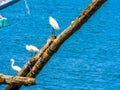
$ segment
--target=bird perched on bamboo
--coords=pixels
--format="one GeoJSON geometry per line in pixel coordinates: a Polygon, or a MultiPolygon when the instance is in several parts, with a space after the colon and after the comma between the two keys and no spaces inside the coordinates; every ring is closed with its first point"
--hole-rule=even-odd
{"type": "Polygon", "coordinates": [[[12,69],[18,72],[22,70],[21,69],[19,66],[16,66],[14,65],[15,61],[14,59],[10,59],[11,63],[11,65],[12,69]]]}
{"type": "Polygon", "coordinates": [[[34,53],[38,53],[40,51],[36,46],[32,45],[26,45],[26,50],[27,50],[34,53]]]}
{"type": "Polygon", "coordinates": [[[55,35],[55,30],[59,30],[60,28],[58,23],[54,18],[50,16],[49,19],[49,23],[52,27],[53,28],[52,33],[52,35],[56,36],[55,35]]]}

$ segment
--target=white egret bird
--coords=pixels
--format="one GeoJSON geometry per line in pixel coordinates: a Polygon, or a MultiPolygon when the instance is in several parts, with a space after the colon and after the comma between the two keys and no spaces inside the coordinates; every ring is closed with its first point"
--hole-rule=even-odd
{"type": "Polygon", "coordinates": [[[15,61],[14,60],[14,59],[9,60],[11,61],[11,65],[12,69],[18,72],[22,70],[21,69],[19,66],[14,66],[15,61]]]}
{"type": "Polygon", "coordinates": [[[52,17],[50,15],[49,19],[49,23],[52,27],[53,29],[52,34],[55,35],[55,30],[59,30],[60,28],[57,21],[52,17]]]}
{"type": "Polygon", "coordinates": [[[38,53],[40,51],[36,46],[32,45],[26,45],[26,50],[29,50],[27,51],[38,53]]]}

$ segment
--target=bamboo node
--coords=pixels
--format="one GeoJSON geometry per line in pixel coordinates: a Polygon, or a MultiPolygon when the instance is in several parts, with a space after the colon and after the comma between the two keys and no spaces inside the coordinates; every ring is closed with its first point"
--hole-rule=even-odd
{"type": "Polygon", "coordinates": [[[48,48],[49,52],[53,54],[54,53],[56,52],[54,50],[50,48],[50,45],[48,48]]]}
{"type": "Polygon", "coordinates": [[[39,62],[40,60],[41,64],[45,64],[47,62],[41,58],[39,58],[39,62]]]}

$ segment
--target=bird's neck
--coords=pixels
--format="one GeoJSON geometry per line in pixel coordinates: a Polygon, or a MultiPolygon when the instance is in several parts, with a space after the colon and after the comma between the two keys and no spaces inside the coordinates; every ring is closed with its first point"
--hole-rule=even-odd
{"type": "Polygon", "coordinates": [[[15,66],[14,65],[14,60],[11,64],[11,67],[15,66]]]}

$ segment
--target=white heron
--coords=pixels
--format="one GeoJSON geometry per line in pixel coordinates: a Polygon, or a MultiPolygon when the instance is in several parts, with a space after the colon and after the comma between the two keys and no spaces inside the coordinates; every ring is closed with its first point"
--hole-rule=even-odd
{"type": "Polygon", "coordinates": [[[49,23],[52,27],[53,29],[52,34],[55,35],[55,30],[59,30],[60,28],[57,21],[52,17],[50,15],[49,19],[49,23]]]}
{"type": "Polygon", "coordinates": [[[32,45],[26,45],[26,50],[27,50],[31,52],[38,53],[40,51],[36,46],[32,45]]]}
{"type": "Polygon", "coordinates": [[[21,69],[19,66],[14,66],[15,61],[14,60],[14,59],[9,60],[11,61],[11,65],[12,69],[18,72],[22,70],[21,69]]]}

